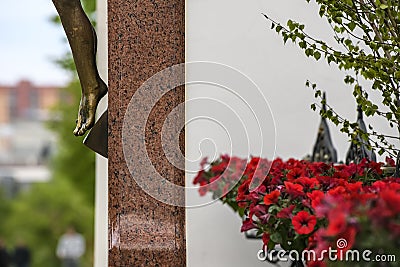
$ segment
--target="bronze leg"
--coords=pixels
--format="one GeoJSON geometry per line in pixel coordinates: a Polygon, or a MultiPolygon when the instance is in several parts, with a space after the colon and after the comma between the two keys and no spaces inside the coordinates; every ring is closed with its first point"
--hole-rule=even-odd
{"type": "Polygon", "coordinates": [[[56,8],[67,36],[71,49],[82,89],[82,94],[80,102],[77,123],[74,133],[76,135],[82,135],[94,125],[95,119],[95,114],[98,103],[103,96],[107,93],[107,87],[100,77],[97,68],[96,61],[97,38],[93,27],[83,10],[80,0],[52,0],[56,8]]]}

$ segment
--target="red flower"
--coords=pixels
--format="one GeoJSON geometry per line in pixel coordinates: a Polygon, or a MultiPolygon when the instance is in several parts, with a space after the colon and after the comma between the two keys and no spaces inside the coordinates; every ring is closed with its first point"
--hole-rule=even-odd
{"type": "Polygon", "coordinates": [[[274,190],[274,191],[270,193],[265,195],[264,198],[264,203],[267,205],[275,204],[278,200],[278,198],[280,195],[280,191],[278,190],[274,190]]]}
{"type": "Polygon", "coordinates": [[[389,229],[392,234],[395,238],[398,238],[400,235],[400,224],[398,224],[394,222],[390,222],[388,226],[389,229]]]}
{"type": "Polygon", "coordinates": [[[295,183],[287,182],[285,181],[284,183],[286,188],[286,192],[290,195],[294,197],[302,196],[304,195],[303,186],[299,184],[293,184],[295,183]]]}
{"type": "Polygon", "coordinates": [[[248,193],[249,184],[251,180],[249,179],[245,181],[238,187],[238,191],[236,200],[238,204],[239,207],[246,207],[247,205],[247,197],[246,197],[248,193]]]}
{"type": "Polygon", "coordinates": [[[359,181],[354,183],[349,183],[346,185],[346,189],[351,192],[357,193],[361,191],[362,189],[362,182],[359,181]]]}
{"type": "Polygon", "coordinates": [[[310,260],[312,261],[307,261],[307,267],[325,267],[326,265],[327,264],[323,261],[321,261],[315,260],[317,261],[310,260]]]}
{"type": "Polygon", "coordinates": [[[339,235],[336,241],[336,245],[338,258],[340,260],[344,260],[345,258],[345,252],[353,247],[355,241],[355,237],[357,232],[356,228],[353,226],[349,226],[344,232],[339,235]]]}
{"type": "Polygon", "coordinates": [[[309,163],[308,169],[309,167],[309,170],[312,174],[312,176],[318,176],[322,174],[323,172],[327,171],[330,167],[329,165],[322,162],[314,162],[310,164],[309,163]]]}
{"type": "Polygon", "coordinates": [[[292,223],[296,232],[300,234],[307,234],[311,233],[314,229],[317,223],[316,216],[312,215],[311,215],[306,211],[299,211],[292,219],[292,223]]]}
{"type": "Polygon", "coordinates": [[[266,224],[268,221],[271,215],[271,214],[268,213],[268,206],[260,204],[259,205],[255,205],[251,204],[250,207],[249,217],[252,218],[253,218],[253,214],[254,215],[258,218],[261,223],[266,224]]]}
{"type": "Polygon", "coordinates": [[[333,180],[334,179],[330,176],[317,176],[316,178],[322,186],[328,187],[332,184],[333,180]]]}
{"type": "Polygon", "coordinates": [[[311,200],[311,204],[312,208],[316,209],[317,206],[321,203],[321,199],[324,197],[324,193],[322,191],[318,190],[315,190],[310,193],[307,193],[307,195],[311,200]]]}
{"type": "Polygon", "coordinates": [[[293,211],[295,207],[295,205],[290,205],[289,207],[285,208],[284,208],[280,211],[277,213],[277,218],[292,218],[293,216],[293,211]]]}
{"type": "Polygon", "coordinates": [[[372,188],[378,191],[380,191],[386,188],[387,188],[388,184],[389,183],[384,182],[386,181],[379,180],[377,181],[372,184],[372,188]]]}
{"type": "Polygon", "coordinates": [[[251,219],[247,218],[243,223],[241,228],[241,232],[244,232],[257,227],[253,222],[251,219]]]}
{"type": "Polygon", "coordinates": [[[208,189],[208,184],[205,182],[200,182],[200,186],[199,191],[200,196],[204,196],[208,191],[209,187],[208,189]]]}
{"type": "Polygon", "coordinates": [[[218,164],[211,167],[211,171],[215,173],[223,173],[227,167],[228,163],[227,165],[227,162],[222,162],[218,164]]]}
{"type": "Polygon", "coordinates": [[[386,160],[386,163],[388,166],[395,167],[395,165],[396,165],[394,160],[392,158],[386,157],[385,162],[386,160]]]}
{"type": "Polygon", "coordinates": [[[345,214],[338,208],[335,209],[330,211],[328,216],[329,222],[326,233],[329,236],[334,236],[342,232],[346,227],[347,223],[345,214]]]}
{"type": "Polygon", "coordinates": [[[317,179],[315,178],[301,177],[297,179],[293,182],[300,184],[304,187],[310,189],[314,189],[314,188],[319,186],[319,183],[317,179]]]}
{"type": "Polygon", "coordinates": [[[333,188],[328,191],[328,194],[332,196],[341,196],[345,194],[346,193],[346,189],[342,186],[338,186],[334,188],[333,188]]]}
{"type": "Polygon", "coordinates": [[[206,180],[204,176],[204,172],[206,171],[202,170],[200,171],[199,171],[195,178],[194,177],[193,184],[197,184],[201,182],[201,181],[205,181],[206,180]]]}
{"type": "Polygon", "coordinates": [[[267,233],[263,233],[262,237],[263,245],[263,250],[265,251],[267,246],[268,246],[269,241],[270,239],[270,235],[267,233]]]}
{"type": "Polygon", "coordinates": [[[379,197],[380,197],[378,206],[381,212],[381,216],[389,217],[399,215],[400,213],[400,204],[399,206],[400,200],[400,193],[394,190],[389,189],[385,189],[379,193],[379,197]]]}
{"type": "Polygon", "coordinates": [[[303,169],[299,168],[294,168],[290,170],[287,174],[287,176],[286,174],[288,180],[290,181],[302,176],[305,176],[305,171],[303,169]]]}

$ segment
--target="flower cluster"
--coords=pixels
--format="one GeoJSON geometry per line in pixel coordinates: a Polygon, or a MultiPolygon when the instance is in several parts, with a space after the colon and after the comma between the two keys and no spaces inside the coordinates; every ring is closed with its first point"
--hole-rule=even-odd
{"type": "MultiPolygon", "coordinates": [[[[212,163],[208,169],[200,171],[193,183],[201,185],[199,193],[203,195],[208,191],[213,192],[214,197],[218,197],[245,218],[242,225],[241,231],[256,229],[263,242],[265,248],[271,249],[278,245],[287,250],[296,250],[300,252],[307,249],[319,252],[330,247],[337,248],[336,240],[342,238],[347,241],[346,247],[339,247],[343,251],[351,248],[376,247],[377,240],[384,240],[379,245],[397,248],[400,236],[400,178],[388,177],[383,171],[383,164],[364,160],[360,164],[337,165],[291,159],[284,161],[278,158],[272,161],[255,157],[249,161],[223,156],[218,160],[212,163]],[[233,186],[232,181],[237,182],[233,186]]],[[[307,261],[309,266],[324,266],[324,262],[307,261]]],[[[205,159],[203,166],[207,163],[205,159]]]]}

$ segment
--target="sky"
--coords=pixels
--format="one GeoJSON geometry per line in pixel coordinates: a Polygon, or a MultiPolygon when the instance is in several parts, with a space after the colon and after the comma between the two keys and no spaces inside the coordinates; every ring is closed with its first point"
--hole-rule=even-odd
{"type": "Polygon", "coordinates": [[[2,0],[0,11],[0,85],[11,85],[16,83],[23,78],[31,81],[37,85],[64,85],[71,77],[53,62],[63,56],[69,50],[61,25],[55,25],[49,20],[57,13],[51,0],[2,0]]]}

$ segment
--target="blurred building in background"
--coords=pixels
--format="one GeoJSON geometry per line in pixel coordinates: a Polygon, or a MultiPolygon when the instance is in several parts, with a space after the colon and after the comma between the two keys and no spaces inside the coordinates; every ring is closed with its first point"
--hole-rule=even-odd
{"type": "Polygon", "coordinates": [[[21,190],[28,187],[31,183],[40,182],[47,182],[50,178],[50,173],[47,164],[49,157],[54,150],[56,141],[55,135],[47,128],[46,123],[51,119],[55,119],[54,114],[51,110],[62,98],[61,92],[60,88],[53,86],[37,86],[26,80],[23,80],[14,85],[0,85],[0,185],[7,197],[13,197],[21,190]]]}

